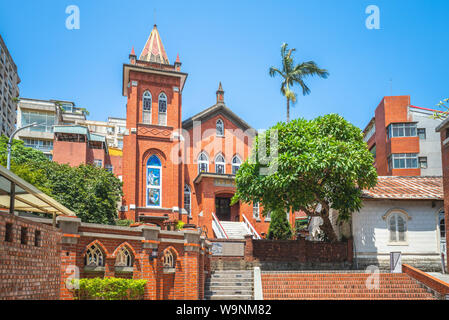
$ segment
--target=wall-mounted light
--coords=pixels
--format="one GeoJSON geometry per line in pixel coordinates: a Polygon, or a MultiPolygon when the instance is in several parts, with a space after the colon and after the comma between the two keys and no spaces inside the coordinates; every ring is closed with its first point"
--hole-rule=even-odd
{"type": "Polygon", "coordinates": [[[158,254],[158,250],[156,247],[155,250],[154,248],[149,256],[149,261],[151,262],[155,259],[157,258],[158,254]]]}

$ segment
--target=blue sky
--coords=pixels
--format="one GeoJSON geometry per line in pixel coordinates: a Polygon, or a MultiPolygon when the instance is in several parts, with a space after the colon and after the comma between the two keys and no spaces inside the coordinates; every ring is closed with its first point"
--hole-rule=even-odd
{"type": "Polygon", "coordinates": [[[19,68],[21,96],[29,98],[70,100],[90,111],[89,120],[105,120],[108,116],[125,117],[126,98],[121,96],[122,64],[127,61],[132,45],[139,55],[155,22],[154,10],[159,31],[171,64],[180,53],[183,71],[189,74],[183,94],[183,115],[184,119],[214,104],[218,82],[222,81],[227,105],[255,128],[266,128],[286,118],[285,101],[279,92],[280,79],[268,77],[268,67],[280,65],[280,48],[282,41],[297,49],[296,61],[314,60],[320,67],[328,69],[330,75],[328,79],[308,79],[311,95],[305,97],[300,94],[296,105],[291,111],[291,118],[304,117],[309,119],[328,113],[338,113],[362,129],[373,115],[374,110],[384,95],[411,95],[411,104],[424,107],[434,107],[439,100],[449,96],[448,82],[449,70],[449,36],[449,1],[377,1],[259,1],[152,1],[92,0],[49,1],[0,0],[0,32],[19,68]],[[365,27],[365,8],[372,3],[380,8],[380,30],[370,30],[365,27]],[[80,8],[80,30],[66,30],[66,7],[73,4],[80,8]]]}

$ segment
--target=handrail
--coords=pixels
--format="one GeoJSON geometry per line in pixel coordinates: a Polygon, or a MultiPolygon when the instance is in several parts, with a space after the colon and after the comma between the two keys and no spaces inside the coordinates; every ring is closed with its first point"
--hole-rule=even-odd
{"type": "Polygon", "coordinates": [[[223,227],[218,219],[214,213],[213,211],[212,214],[211,212],[214,222],[218,225],[220,233],[221,232],[222,232],[226,239],[230,239],[229,238],[223,227]]]}
{"type": "Polygon", "coordinates": [[[247,226],[250,231],[252,235],[256,237],[256,239],[261,239],[261,237],[255,229],[250,222],[242,212],[242,217],[243,215],[245,225],[247,226]]]}

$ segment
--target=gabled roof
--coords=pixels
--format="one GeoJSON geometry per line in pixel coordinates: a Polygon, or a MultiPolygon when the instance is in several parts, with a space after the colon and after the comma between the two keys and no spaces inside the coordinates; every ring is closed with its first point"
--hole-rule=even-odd
{"type": "Polygon", "coordinates": [[[187,119],[182,122],[182,128],[187,129],[193,127],[193,121],[203,121],[213,117],[219,114],[221,114],[225,116],[236,125],[244,130],[253,129],[253,128],[237,115],[223,103],[218,103],[206,109],[187,119]]]}
{"type": "Polygon", "coordinates": [[[156,25],[155,24],[146,43],[139,58],[139,60],[150,62],[160,63],[165,64],[170,64],[165,50],[163,45],[156,25]]]}
{"type": "Polygon", "coordinates": [[[368,199],[396,199],[419,200],[443,200],[443,188],[442,177],[412,176],[379,176],[377,185],[373,189],[363,191],[363,198],[368,199]]]}

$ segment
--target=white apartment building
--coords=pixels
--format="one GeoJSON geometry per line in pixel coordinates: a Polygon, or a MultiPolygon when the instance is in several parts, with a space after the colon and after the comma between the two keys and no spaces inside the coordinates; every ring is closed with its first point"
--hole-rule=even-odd
{"type": "Polygon", "coordinates": [[[106,137],[107,142],[109,147],[123,149],[123,135],[126,129],[126,119],[120,118],[108,117],[108,121],[102,121],[86,120],[81,124],[87,125],[91,133],[98,134],[106,137]]]}
{"type": "Polygon", "coordinates": [[[53,128],[54,125],[58,125],[65,124],[69,125],[78,124],[86,119],[85,111],[76,107],[74,103],[69,101],[49,100],[39,100],[35,99],[21,98],[18,104],[17,115],[17,125],[21,127],[35,122],[39,124],[18,132],[16,138],[24,141],[25,145],[39,150],[43,152],[52,160],[53,142],[54,137],[53,128]]]}
{"type": "Polygon", "coordinates": [[[16,121],[16,116],[17,102],[14,100],[19,97],[19,90],[18,85],[20,81],[17,70],[17,67],[12,58],[0,34],[0,134],[3,134],[9,137],[15,129],[16,121]]]}

